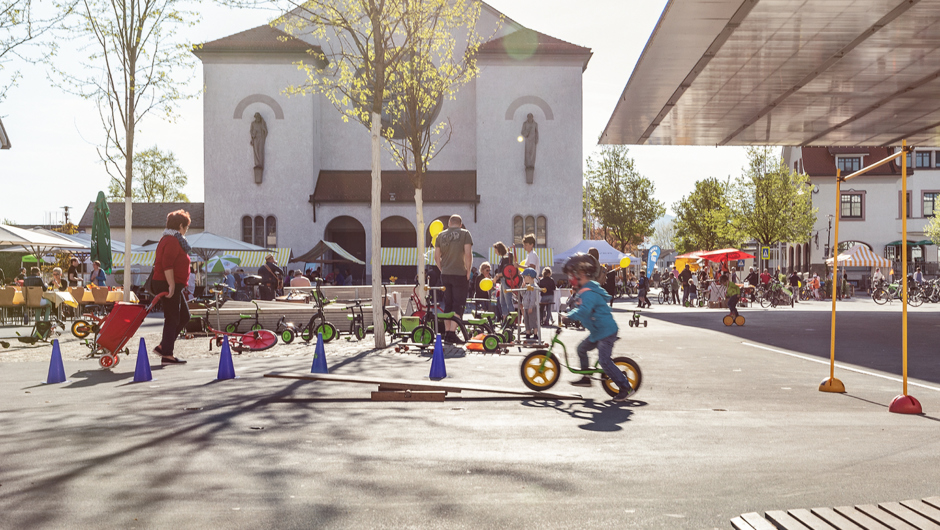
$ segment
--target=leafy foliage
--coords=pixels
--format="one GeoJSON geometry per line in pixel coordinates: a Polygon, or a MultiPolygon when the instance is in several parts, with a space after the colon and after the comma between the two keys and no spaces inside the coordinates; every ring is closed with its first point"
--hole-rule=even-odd
{"type": "Polygon", "coordinates": [[[740,239],[736,233],[731,222],[731,212],[727,205],[730,198],[731,186],[729,181],[721,181],[715,177],[697,181],[694,190],[674,204],[672,208],[676,214],[675,225],[675,240],[677,252],[684,253],[697,250],[711,250],[737,246],[740,239]]]}
{"type": "MultiPolygon", "coordinates": [[[[178,164],[174,155],[171,151],[163,152],[154,146],[136,154],[134,161],[134,168],[133,172],[136,176],[132,192],[134,202],[189,202],[188,197],[182,191],[188,181],[188,177],[178,164]]],[[[112,177],[108,191],[109,199],[123,199],[125,195],[124,181],[112,177]]]]}
{"type": "Polygon", "coordinates": [[[935,216],[930,219],[925,228],[925,235],[935,244],[940,245],[940,217],[935,216]]]}
{"type": "Polygon", "coordinates": [[[782,158],[774,155],[770,147],[752,147],[746,152],[750,163],[742,176],[738,178],[729,196],[732,214],[731,221],[733,228],[746,238],[756,240],[762,245],[771,245],[781,242],[803,243],[808,241],[815,222],[818,209],[812,207],[811,188],[808,175],[791,171],[782,158]]]}
{"type": "Polygon", "coordinates": [[[4,101],[7,91],[14,86],[20,77],[18,70],[11,73],[6,71],[15,59],[26,62],[34,62],[37,58],[23,51],[29,48],[32,53],[37,49],[42,50],[42,55],[53,55],[57,49],[55,39],[45,39],[57,25],[74,11],[77,0],[58,1],[60,0],[47,1],[41,10],[48,15],[36,15],[40,4],[31,0],[0,0],[0,81],[0,96],[0,102],[4,101]]]}
{"type": "Polygon", "coordinates": [[[654,198],[655,186],[651,180],[641,175],[636,171],[633,159],[628,156],[628,149],[623,146],[604,146],[601,152],[600,161],[590,157],[587,162],[587,179],[589,186],[590,201],[595,220],[619,249],[624,252],[629,246],[636,246],[653,234],[653,225],[665,212],[664,204],[654,198]]]}
{"type": "Polygon", "coordinates": [[[143,118],[152,112],[172,120],[178,100],[193,96],[183,94],[180,90],[194,70],[195,60],[188,45],[176,39],[176,32],[181,26],[194,24],[197,18],[195,13],[181,9],[182,0],[84,0],[82,8],[66,21],[66,28],[81,44],[83,50],[88,50],[87,58],[72,70],[50,60],[49,65],[68,92],[96,101],[105,133],[105,141],[97,150],[110,176],[125,181],[125,189],[133,187],[134,138],[143,118]]]}

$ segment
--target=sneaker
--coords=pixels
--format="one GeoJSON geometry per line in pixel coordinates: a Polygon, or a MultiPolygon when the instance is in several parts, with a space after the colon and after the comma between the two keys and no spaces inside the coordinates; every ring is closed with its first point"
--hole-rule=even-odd
{"type": "Polygon", "coordinates": [[[590,378],[586,376],[585,376],[580,379],[576,381],[569,383],[574,386],[585,387],[589,387],[593,384],[590,378]]]}
{"type": "Polygon", "coordinates": [[[463,341],[460,340],[455,332],[449,332],[444,334],[443,341],[452,345],[456,345],[463,344],[463,341]]]}
{"type": "Polygon", "coordinates": [[[630,387],[620,390],[617,395],[612,400],[616,402],[621,402],[625,401],[629,399],[629,397],[633,395],[635,391],[630,387]]]}
{"type": "Polygon", "coordinates": [[[163,356],[161,361],[161,365],[180,364],[186,364],[188,361],[180,359],[173,356],[163,356]]]}

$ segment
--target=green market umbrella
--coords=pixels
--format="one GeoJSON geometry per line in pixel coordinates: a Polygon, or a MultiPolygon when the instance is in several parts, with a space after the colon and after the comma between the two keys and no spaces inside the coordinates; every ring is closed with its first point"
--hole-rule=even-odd
{"type": "Polygon", "coordinates": [[[239,257],[231,255],[226,255],[222,256],[215,256],[206,261],[205,268],[206,272],[211,273],[224,273],[227,269],[232,270],[236,269],[241,264],[241,260],[239,257]]]}
{"type": "Polygon", "coordinates": [[[94,209],[94,213],[92,225],[91,244],[90,261],[100,261],[101,267],[107,274],[111,274],[112,264],[111,251],[111,236],[109,222],[109,209],[104,193],[99,191],[94,209]]]}

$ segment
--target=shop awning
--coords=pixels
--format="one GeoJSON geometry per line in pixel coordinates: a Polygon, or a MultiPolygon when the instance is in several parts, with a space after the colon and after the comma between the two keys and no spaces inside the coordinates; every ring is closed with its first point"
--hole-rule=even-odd
{"type": "MultiPolygon", "coordinates": [[[[418,249],[415,247],[390,247],[388,248],[382,248],[382,266],[418,266],[418,249]]],[[[434,247],[430,247],[426,252],[425,259],[426,264],[433,264],[434,247]]]]}
{"type": "MultiPolygon", "coordinates": [[[[899,246],[903,243],[902,242],[901,240],[897,240],[886,244],[886,246],[899,246]]],[[[909,240],[908,240],[906,245],[910,246],[922,244],[928,244],[926,243],[919,243],[909,240]]]]}
{"type": "MultiPolygon", "coordinates": [[[[850,267],[889,267],[892,265],[891,261],[885,258],[878,256],[866,246],[862,245],[856,245],[838,255],[839,266],[850,267]]],[[[831,257],[825,262],[830,265],[834,262],[831,257]]]]}

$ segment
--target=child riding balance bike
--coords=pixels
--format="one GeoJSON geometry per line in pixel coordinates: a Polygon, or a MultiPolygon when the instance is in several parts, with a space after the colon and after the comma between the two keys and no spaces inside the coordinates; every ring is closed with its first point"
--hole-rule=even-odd
{"type": "MultiPolygon", "coordinates": [[[[597,347],[599,358],[599,363],[606,375],[620,388],[613,401],[626,401],[635,391],[624,374],[612,360],[611,356],[614,343],[617,339],[618,327],[612,316],[609,304],[610,296],[597,281],[590,279],[595,278],[600,268],[598,261],[591,255],[579,254],[568,259],[563,268],[563,272],[567,274],[571,287],[578,290],[568,303],[569,307],[568,318],[579,321],[590,332],[589,337],[580,343],[577,350],[582,370],[587,372],[590,368],[587,352],[597,347]]],[[[571,384],[586,387],[591,386],[591,378],[586,375],[571,384]]]]}

